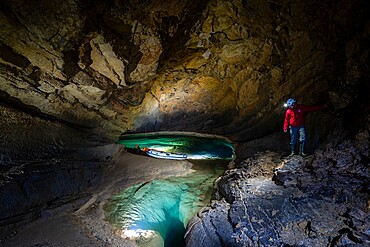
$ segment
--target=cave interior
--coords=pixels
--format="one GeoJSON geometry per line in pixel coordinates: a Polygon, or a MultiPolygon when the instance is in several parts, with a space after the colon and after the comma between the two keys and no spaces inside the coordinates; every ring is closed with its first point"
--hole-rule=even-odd
{"type": "MultiPolygon", "coordinates": [[[[123,238],[102,215],[107,200],[125,188],[159,179],[183,175],[193,166],[199,166],[199,161],[183,161],[157,160],[130,152],[119,142],[120,136],[128,134],[165,133],[170,132],[223,138],[233,144],[234,153],[225,172],[216,179],[212,195],[204,208],[183,226],[184,246],[370,246],[369,152],[370,32],[370,5],[367,0],[276,1],[246,0],[147,0],[35,1],[13,0],[0,2],[0,137],[0,245],[13,246],[136,246],[127,238],[123,238]],[[319,111],[305,114],[307,158],[296,155],[290,158],[290,134],[282,132],[286,109],[283,103],[293,97],[300,104],[326,107],[319,111]],[[51,236],[60,227],[66,228],[65,237],[51,236]],[[43,234],[36,234],[36,228],[44,230],[43,234]]],[[[166,242],[153,240],[152,246],[162,246],[166,242]]]]}

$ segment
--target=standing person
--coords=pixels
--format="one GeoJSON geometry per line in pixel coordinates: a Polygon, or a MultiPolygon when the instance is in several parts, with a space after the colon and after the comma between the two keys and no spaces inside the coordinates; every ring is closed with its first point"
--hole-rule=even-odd
{"type": "Polygon", "coordinates": [[[291,139],[290,143],[291,147],[291,152],[290,156],[295,155],[295,146],[297,141],[299,135],[300,146],[299,151],[300,156],[306,156],[305,152],[304,152],[306,137],[304,122],[304,114],[308,112],[318,111],[326,107],[326,105],[310,106],[301,104],[297,104],[296,100],[292,98],[289,98],[286,103],[287,110],[285,116],[283,131],[287,132],[289,126],[290,130],[291,139]]]}

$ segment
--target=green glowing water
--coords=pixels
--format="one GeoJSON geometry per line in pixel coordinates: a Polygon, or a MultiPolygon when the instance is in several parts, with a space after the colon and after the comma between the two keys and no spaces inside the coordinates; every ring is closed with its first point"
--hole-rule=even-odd
{"type": "Polygon", "coordinates": [[[179,153],[186,153],[189,159],[232,159],[234,154],[233,148],[233,144],[223,138],[195,135],[187,133],[170,133],[157,133],[135,134],[121,136],[118,142],[128,148],[133,148],[137,145],[142,148],[145,147],[161,151],[179,153]]]}
{"type": "Polygon", "coordinates": [[[224,161],[198,161],[193,169],[197,171],[182,177],[176,177],[160,180],[154,180],[150,182],[134,186],[125,190],[113,197],[105,207],[106,215],[106,219],[119,229],[128,230],[153,230],[155,235],[147,239],[143,238],[136,239],[136,243],[140,246],[184,246],[184,235],[186,226],[192,217],[203,207],[209,202],[213,189],[213,181],[226,170],[226,165],[224,161]]]}

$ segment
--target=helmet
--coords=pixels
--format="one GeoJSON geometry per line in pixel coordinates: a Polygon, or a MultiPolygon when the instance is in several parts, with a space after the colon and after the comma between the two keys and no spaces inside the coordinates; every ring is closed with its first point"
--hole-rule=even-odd
{"type": "Polygon", "coordinates": [[[292,106],[292,105],[297,103],[297,101],[295,99],[291,98],[289,99],[288,99],[286,104],[287,104],[288,107],[292,106]]]}

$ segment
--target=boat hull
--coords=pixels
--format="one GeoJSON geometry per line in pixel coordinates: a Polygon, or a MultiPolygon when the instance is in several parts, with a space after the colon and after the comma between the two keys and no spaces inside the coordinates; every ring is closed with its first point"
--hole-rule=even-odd
{"type": "Polygon", "coordinates": [[[166,159],[183,160],[187,159],[187,155],[185,154],[180,154],[164,152],[152,150],[148,150],[147,152],[146,150],[146,154],[152,157],[157,158],[166,159]]]}

